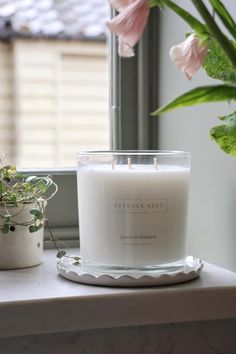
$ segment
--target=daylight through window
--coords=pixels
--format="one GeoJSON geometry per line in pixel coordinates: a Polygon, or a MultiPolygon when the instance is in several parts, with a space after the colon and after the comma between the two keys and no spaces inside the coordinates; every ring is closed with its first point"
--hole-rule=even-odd
{"type": "Polygon", "coordinates": [[[0,152],[5,154],[7,161],[15,163],[20,167],[37,167],[44,168],[67,167],[74,167],[76,163],[76,154],[79,150],[108,149],[109,145],[108,104],[108,66],[105,22],[108,17],[108,10],[107,2],[103,0],[49,0],[5,0],[0,3],[0,76],[1,80],[0,93],[0,152]]]}

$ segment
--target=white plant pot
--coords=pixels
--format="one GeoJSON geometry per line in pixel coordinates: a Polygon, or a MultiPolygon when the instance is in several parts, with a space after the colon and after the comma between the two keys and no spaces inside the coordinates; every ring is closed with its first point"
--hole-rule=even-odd
{"type": "MultiPolygon", "coordinates": [[[[29,226],[16,225],[14,231],[9,231],[6,235],[0,231],[0,269],[14,269],[30,267],[38,265],[42,262],[43,250],[43,246],[44,228],[32,233],[29,230],[29,226]]],[[[18,207],[7,206],[9,211],[12,215],[16,215],[13,219],[18,222],[25,222],[31,220],[33,216],[30,214],[30,210],[37,207],[37,203],[27,204],[21,205],[18,207]]],[[[2,215],[6,214],[5,210],[0,206],[0,214],[2,215]]]]}

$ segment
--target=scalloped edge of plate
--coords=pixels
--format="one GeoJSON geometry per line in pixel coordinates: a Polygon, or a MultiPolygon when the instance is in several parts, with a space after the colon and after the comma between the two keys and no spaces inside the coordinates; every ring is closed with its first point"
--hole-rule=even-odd
{"type": "Polygon", "coordinates": [[[66,279],[75,282],[83,284],[91,285],[95,285],[117,287],[136,287],[155,286],[182,283],[192,280],[200,276],[200,274],[204,265],[202,261],[198,258],[195,258],[190,256],[186,258],[190,260],[188,261],[184,270],[181,270],[174,272],[162,274],[154,273],[152,275],[148,274],[144,274],[139,276],[135,275],[127,274],[107,274],[101,273],[95,274],[89,273],[84,271],[80,265],[74,265],[74,260],[71,258],[65,257],[61,259],[57,262],[57,268],[60,275],[66,279]]]}

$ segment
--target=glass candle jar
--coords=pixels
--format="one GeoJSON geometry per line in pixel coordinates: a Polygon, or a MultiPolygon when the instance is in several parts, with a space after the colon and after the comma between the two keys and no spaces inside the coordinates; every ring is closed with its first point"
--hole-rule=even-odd
{"type": "Polygon", "coordinates": [[[107,151],[81,152],[78,156],[78,193],[81,258],[82,267],[88,271],[127,273],[131,272],[170,271],[184,265],[186,256],[186,233],[190,168],[190,153],[175,151],[140,151],[107,151]]]}

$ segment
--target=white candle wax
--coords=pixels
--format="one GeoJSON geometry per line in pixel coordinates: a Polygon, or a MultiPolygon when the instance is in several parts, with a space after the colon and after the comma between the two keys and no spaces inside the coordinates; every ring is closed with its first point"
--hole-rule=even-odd
{"type": "Polygon", "coordinates": [[[187,214],[188,195],[189,169],[177,166],[167,166],[135,165],[130,168],[126,165],[120,165],[113,167],[96,165],[91,167],[87,166],[80,169],[78,175],[79,203],[79,212],[81,255],[83,261],[111,266],[138,267],[157,265],[182,259],[186,257],[185,244],[185,233],[187,214]]]}

